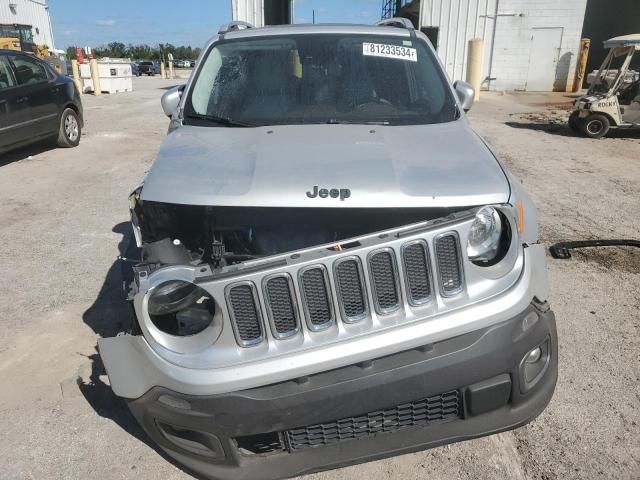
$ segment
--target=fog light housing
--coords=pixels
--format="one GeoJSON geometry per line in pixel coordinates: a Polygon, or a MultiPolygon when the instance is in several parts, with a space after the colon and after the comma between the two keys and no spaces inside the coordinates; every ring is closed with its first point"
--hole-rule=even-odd
{"type": "Polygon", "coordinates": [[[542,355],[541,347],[537,347],[529,352],[525,358],[525,363],[530,364],[534,364],[539,361],[542,355]]]}
{"type": "Polygon", "coordinates": [[[520,363],[520,389],[523,394],[535,386],[543,376],[547,369],[550,362],[551,348],[549,336],[545,341],[525,354],[520,363]]]}

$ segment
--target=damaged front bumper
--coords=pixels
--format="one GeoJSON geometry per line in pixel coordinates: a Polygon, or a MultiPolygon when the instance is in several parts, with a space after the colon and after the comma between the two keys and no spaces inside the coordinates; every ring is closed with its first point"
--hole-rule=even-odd
{"type": "MultiPolygon", "coordinates": [[[[526,423],[542,411],[553,393],[557,372],[556,330],[552,312],[546,307],[547,283],[543,245],[524,245],[515,233],[509,253],[500,264],[489,267],[474,267],[462,253],[473,217],[463,212],[445,219],[359,238],[338,248],[323,246],[276,257],[214,273],[206,267],[172,266],[149,272],[141,278],[134,304],[143,335],[99,339],[99,347],[114,393],[129,400],[130,408],[150,436],[172,456],[198,473],[217,478],[276,478],[364,461],[501,431],[526,423]],[[158,332],[146,316],[148,293],[167,280],[176,278],[199,285],[218,301],[217,327],[179,342],[158,332]],[[265,324],[259,341],[249,347],[240,343],[228,294],[230,288],[252,286],[258,311],[268,311],[268,297],[263,288],[274,275],[288,277],[300,319],[299,329],[287,339],[274,335],[271,311],[258,319],[265,324]],[[332,304],[332,322],[318,331],[309,320],[303,273],[311,268],[327,271],[325,280],[332,304]],[[425,246],[432,288],[428,302],[413,302],[405,248],[417,243],[425,246]],[[356,263],[366,306],[355,322],[348,314],[337,268],[347,260],[356,263]],[[392,281],[398,293],[398,308],[384,308],[375,257],[379,252],[388,256],[392,281]],[[462,280],[461,288],[445,290],[447,270],[457,266],[462,280]],[[442,253],[439,242],[443,238],[457,242],[457,248],[442,253]],[[459,259],[443,264],[438,257],[453,252],[459,259]],[[524,363],[532,353],[534,368],[524,363]]],[[[514,234],[518,220],[508,216],[514,234]]]]}
{"type": "Polygon", "coordinates": [[[177,461],[203,476],[216,479],[277,479],[407,453],[515,428],[531,421],[544,409],[552,397],[557,377],[557,340],[554,316],[545,304],[534,302],[523,311],[507,321],[450,339],[330,371],[255,388],[214,395],[183,395],[165,387],[154,387],[141,397],[128,402],[131,411],[150,437],[177,461]],[[540,370],[525,380],[524,364],[529,352],[541,346],[540,370]]]}

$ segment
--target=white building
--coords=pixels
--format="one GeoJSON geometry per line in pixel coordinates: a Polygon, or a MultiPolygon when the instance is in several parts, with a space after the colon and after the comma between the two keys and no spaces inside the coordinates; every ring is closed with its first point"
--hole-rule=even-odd
{"type": "Polygon", "coordinates": [[[575,71],[587,0],[386,0],[383,16],[404,16],[411,19],[433,42],[452,80],[466,79],[467,45],[470,39],[479,38],[484,40],[483,77],[483,87],[493,90],[564,91],[571,87],[575,71]]]}
{"type": "MultiPolygon", "coordinates": [[[[23,31],[27,31],[30,25],[34,44],[45,45],[51,49],[55,49],[54,39],[51,24],[48,2],[47,0],[0,0],[0,37],[6,36],[6,34],[11,32],[11,27],[15,27],[23,31]]],[[[23,37],[21,40],[25,41],[23,37]]]]}
{"type": "Polygon", "coordinates": [[[232,0],[232,16],[234,20],[240,20],[248,22],[257,27],[268,25],[289,24],[293,15],[293,2],[290,0],[232,0]]]}

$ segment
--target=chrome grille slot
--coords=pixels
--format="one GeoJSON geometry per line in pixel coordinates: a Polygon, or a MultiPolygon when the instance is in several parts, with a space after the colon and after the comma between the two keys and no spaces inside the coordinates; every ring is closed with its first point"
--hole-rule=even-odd
{"type": "Polygon", "coordinates": [[[296,299],[291,278],[288,274],[277,274],[266,277],[263,282],[263,287],[266,307],[274,337],[280,339],[289,337],[296,334],[299,330],[299,324],[298,313],[296,305],[296,299]]]}
{"type": "Polygon", "coordinates": [[[463,272],[460,245],[459,239],[457,233],[453,232],[448,232],[436,238],[435,242],[436,256],[441,294],[446,297],[455,295],[461,292],[464,288],[463,272]]]}
{"type": "Polygon", "coordinates": [[[394,251],[389,248],[376,251],[370,254],[368,258],[370,274],[370,278],[373,289],[373,294],[376,312],[379,314],[387,314],[395,311],[400,308],[400,291],[394,251]]]}
{"type": "Polygon", "coordinates": [[[368,309],[367,307],[366,290],[364,284],[364,278],[360,258],[352,256],[337,260],[334,264],[334,270],[337,294],[343,322],[350,323],[359,321],[366,317],[368,309]]]}
{"type": "Polygon", "coordinates": [[[432,292],[429,256],[427,244],[422,240],[419,240],[403,245],[402,254],[408,302],[414,306],[421,305],[428,302],[432,297],[432,292]]]}
{"type": "Polygon", "coordinates": [[[304,308],[308,326],[312,330],[317,331],[328,327],[334,322],[334,313],[332,304],[332,300],[327,271],[325,267],[321,265],[315,265],[301,270],[299,277],[300,288],[302,296],[302,301],[304,308]]]}
{"type": "Polygon", "coordinates": [[[230,285],[226,291],[226,298],[230,316],[237,342],[242,346],[250,346],[262,342],[264,335],[258,298],[255,286],[252,282],[243,282],[230,285]]]}

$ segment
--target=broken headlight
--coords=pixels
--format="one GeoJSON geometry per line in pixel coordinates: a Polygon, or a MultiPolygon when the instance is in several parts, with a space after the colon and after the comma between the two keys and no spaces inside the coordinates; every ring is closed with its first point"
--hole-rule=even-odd
{"type": "Polygon", "coordinates": [[[212,323],[215,312],[215,302],[209,293],[192,283],[180,280],[173,280],[162,283],[150,291],[147,307],[148,313],[155,327],[165,333],[176,336],[186,336],[198,334],[204,330],[212,323]]]}
{"type": "Polygon", "coordinates": [[[140,227],[138,219],[138,211],[140,207],[140,193],[143,186],[138,186],[129,196],[130,212],[131,218],[131,222],[137,247],[139,248],[142,247],[142,236],[140,227]]]}
{"type": "MultiPolygon", "coordinates": [[[[502,258],[506,252],[502,251],[509,234],[509,226],[508,222],[498,210],[492,207],[483,207],[478,211],[472,224],[468,235],[467,252],[468,258],[477,265],[486,266],[494,264],[502,258]]],[[[506,244],[508,248],[509,243],[507,240],[506,244]]]]}

